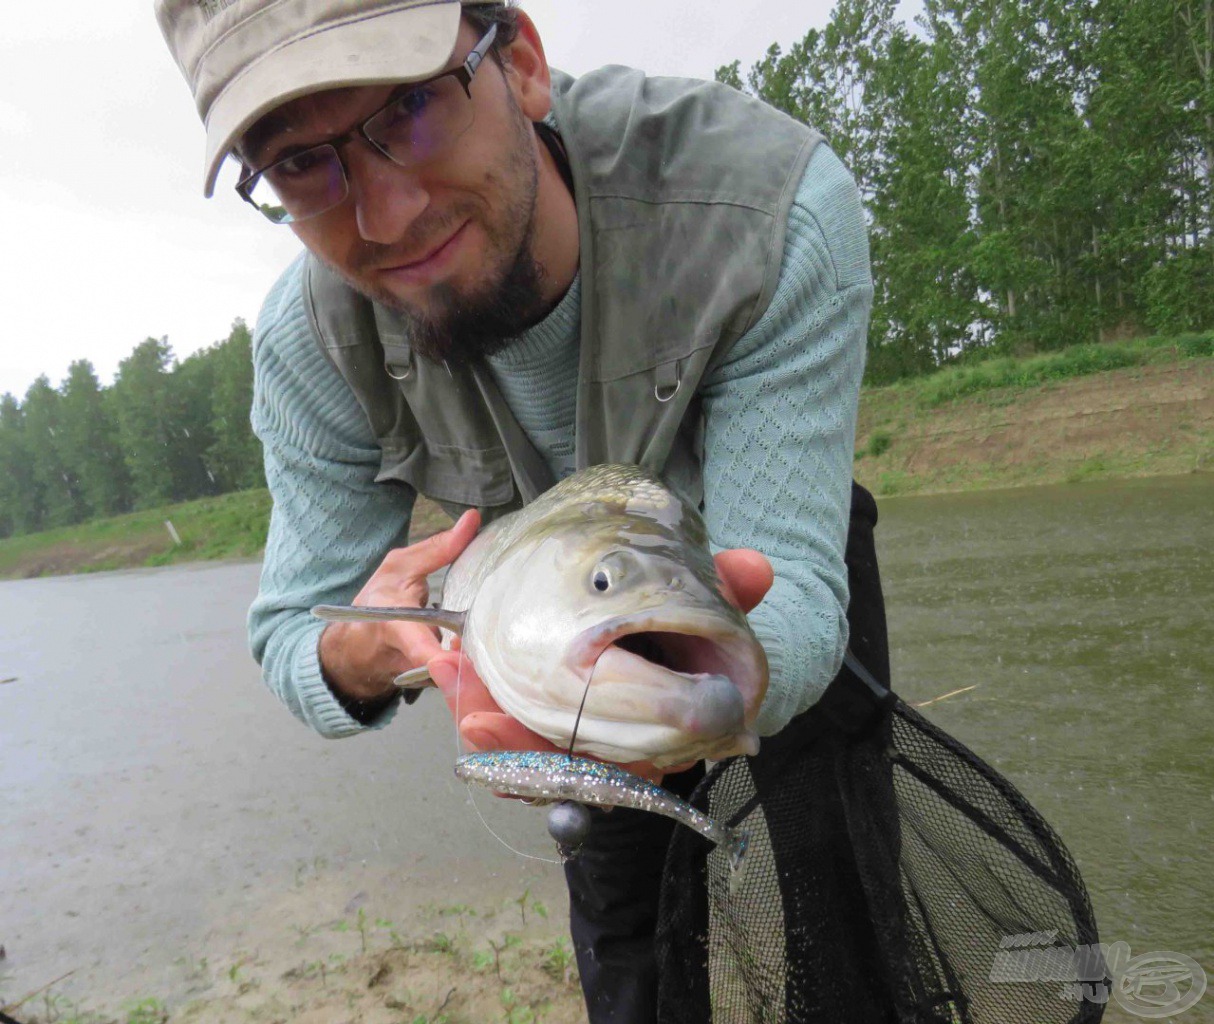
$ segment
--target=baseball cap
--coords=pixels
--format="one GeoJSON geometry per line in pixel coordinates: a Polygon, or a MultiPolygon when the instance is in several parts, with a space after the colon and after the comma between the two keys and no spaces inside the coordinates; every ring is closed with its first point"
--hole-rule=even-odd
{"type": "Polygon", "coordinates": [[[239,137],[263,115],[291,99],[317,90],[424,78],[440,71],[452,55],[459,30],[461,7],[493,0],[155,0],[155,15],[174,58],[190,86],[206,130],[204,194],[211,197],[220,166],[239,137]]]}

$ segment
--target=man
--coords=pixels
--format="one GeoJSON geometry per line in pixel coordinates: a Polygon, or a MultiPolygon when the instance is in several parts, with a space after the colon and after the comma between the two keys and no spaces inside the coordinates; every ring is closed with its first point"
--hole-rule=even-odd
{"type": "MultiPolygon", "coordinates": [[[[865,227],[853,183],[835,156],[808,129],[721,85],[654,79],[614,67],[574,80],[550,71],[536,27],[522,11],[478,0],[337,0],[308,5],[269,0],[157,0],[158,19],[207,125],[206,193],[226,156],[242,162],[241,195],[270,219],[290,226],[310,252],[276,283],[257,322],[254,419],[275,504],[260,593],[250,613],[251,641],[270,685],[296,715],[328,737],[384,727],[398,710],[394,676],[424,664],[454,710],[458,654],[441,652],[430,629],[402,623],[320,625],[306,611],[315,603],[425,605],[427,575],[452,561],[472,539],[482,518],[518,507],[579,466],[608,461],[643,462],[703,508],[727,594],[746,610],[768,653],[773,681],[756,727],[769,736],[811,705],[837,672],[847,639],[846,542],[855,413],[871,292],[865,227]],[[418,492],[462,513],[450,531],[403,547],[418,492]]],[[[568,866],[573,936],[591,1020],[645,1021],[655,1014],[652,930],[668,822],[622,811],[597,817],[582,855],[568,866]]],[[[461,738],[472,748],[545,748],[547,744],[501,712],[465,665],[459,705],[461,738]]],[[[688,793],[703,770],[667,775],[665,785],[688,793]]]]}

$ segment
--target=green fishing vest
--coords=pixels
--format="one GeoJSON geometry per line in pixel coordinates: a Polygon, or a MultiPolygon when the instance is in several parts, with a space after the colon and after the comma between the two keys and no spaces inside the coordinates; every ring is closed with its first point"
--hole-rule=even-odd
{"type": "MultiPolygon", "coordinates": [[[[819,134],[764,104],[718,83],[648,77],[630,68],[609,67],[575,79],[554,71],[553,108],[572,174],[580,235],[581,328],[575,426],[577,468],[608,462],[644,464],[696,505],[702,502],[703,416],[697,390],[706,373],[765,312],[778,282],[789,210],[819,134]]],[[[305,303],[318,343],[355,393],[383,450],[377,481],[402,481],[456,514],[475,506],[488,520],[531,501],[556,481],[512,415],[485,366],[437,364],[411,352],[405,318],[358,294],[315,258],[305,263],[305,303]]]]}

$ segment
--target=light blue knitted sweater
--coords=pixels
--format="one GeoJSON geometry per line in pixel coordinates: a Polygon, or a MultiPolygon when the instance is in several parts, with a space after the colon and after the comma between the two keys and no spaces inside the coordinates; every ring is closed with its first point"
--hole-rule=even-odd
{"type": "MultiPolygon", "coordinates": [[[[791,210],[779,283],[767,312],[701,385],[705,417],[704,488],[705,517],[713,550],[750,546],[766,554],[775,569],[775,584],[749,618],[768,654],[772,680],[756,728],[770,736],[815,701],[838,670],[847,639],[847,579],[843,556],[848,524],[855,418],[872,292],[866,231],[854,182],[837,157],[821,143],[810,160],[791,210]]],[[[281,276],[264,303],[254,336],[254,429],[264,445],[266,473],[274,504],[259,593],[249,613],[250,641],[270,687],[298,717],[327,737],[363,732],[333,696],[321,674],[316,650],[323,625],[307,612],[316,603],[348,603],[391,548],[404,543],[415,495],[406,485],[374,483],[381,456],[363,411],[310,332],[302,297],[301,260],[281,276]]],[[[554,311],[492,362],[492,371],[517,420],[560,477],[572,454],[580,295],[577,281],[554,311]]],[[[394,704],[369,727],[383,727],[398,710],[394,704]]],[[[687,258],[711,261],[711,253],[689,253],[687,258]]]]}

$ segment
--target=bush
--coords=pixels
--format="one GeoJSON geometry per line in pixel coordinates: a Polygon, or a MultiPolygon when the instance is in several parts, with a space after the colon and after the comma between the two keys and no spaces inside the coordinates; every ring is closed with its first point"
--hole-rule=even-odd
{"type": "Polygon", "coordinates": [[[878,457],[886,452],[892,444],[892,438],[887,432],[878,430],[873,432],[870,437],[866,452],[873,457],[878,457]]]}

